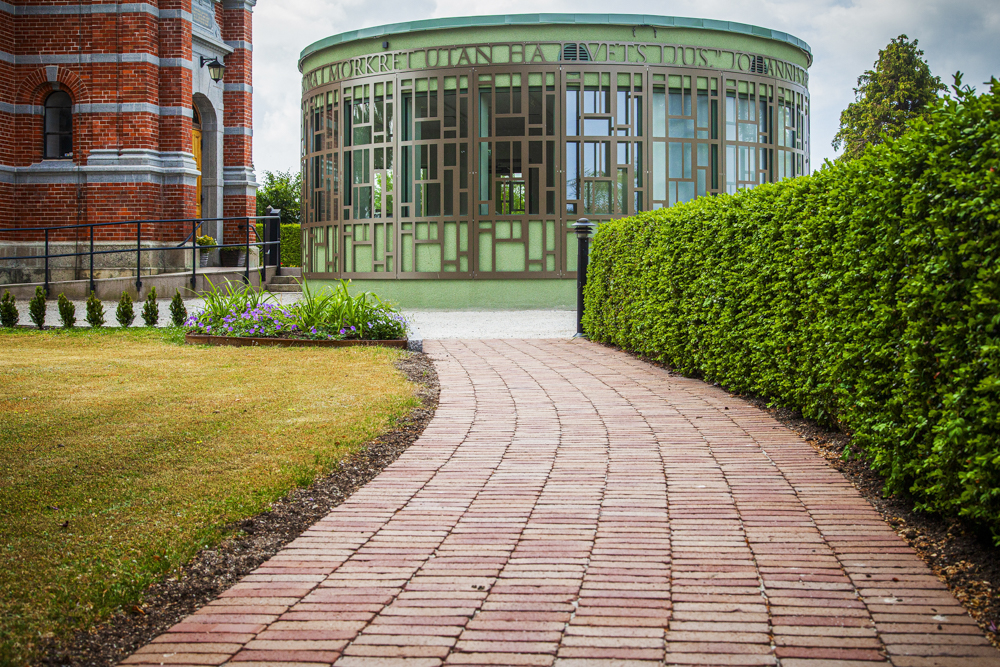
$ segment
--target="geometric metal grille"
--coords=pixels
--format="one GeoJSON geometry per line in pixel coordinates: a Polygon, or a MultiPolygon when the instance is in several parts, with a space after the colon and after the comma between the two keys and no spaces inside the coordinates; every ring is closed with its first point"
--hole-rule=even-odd
{"type": "Polygon", "coordinates": [[[562,45],[563,62],[486,65],[388,72],[321,84],[305,93],[302,118],[304,267],[307,278],[408,279],[573,278],[576,270],[572,225],[580,216],[599,222],[808,173],[808,91],[802,86],[765,75],[765,65],[751,59],[750,72],[594,61],[584,57],[585,46],[562,45]]]}

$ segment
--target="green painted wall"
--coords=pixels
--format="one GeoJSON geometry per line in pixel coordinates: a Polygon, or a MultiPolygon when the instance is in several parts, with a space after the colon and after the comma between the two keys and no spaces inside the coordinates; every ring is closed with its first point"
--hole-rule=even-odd
{"type": "MultiPolygon", "coordinates": [[[[384,300],[396,303],[404,310],[438,309],[453,310],[576,309],[576,280],[355,280],[350,282],[350,290],[352,294],[364,291],[374,292],[384,300]]],[[[340,281],[309,280],[309,286],[314,289],[338,285],[340,281]]]]}
{"type": "Polygon", "coordinates": [[[647,43],[679,44],[749,52],[784,60],[808,69],[811,62],[810,54],[792,44],[761,36],[701,28],[664,27],[638,26],[633,37],[633,25],[595,24],[539,24],[525,25],[506,24],[502,25],[422,30],[360,38],[338,44],[335,37],[320,41],[306,48],[298,66],[304,74],[318,67],[350,58],[387,52],[381,47],[382,41],[389,41],[389,51],[403,51],[411,49],[483,43],[553,41],[647,43]]]}

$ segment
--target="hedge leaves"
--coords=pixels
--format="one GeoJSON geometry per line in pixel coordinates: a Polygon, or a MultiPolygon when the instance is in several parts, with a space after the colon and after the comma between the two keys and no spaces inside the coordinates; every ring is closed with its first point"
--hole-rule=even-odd
{"type": "Polygon", "coordinates": [[[590,337],[659,359],[681,372],[717,381],[734,391],[765,395],[778,404],[799,408],[805,416],[852,431],[854,447],[864,449],[888,479],[887,491],[911,491],[923,509],[965,516],[989,525],[1000,545],[1000,84],[994,79],[990,91],[978,97],[967,89],[939,103],[925,119],[914,120],[906,134],[869,150],[856,160],[826,166],[815,174],[730,195],[710,197],[602,225],[595,237],[586,296],[585,328],[590,337]]]}

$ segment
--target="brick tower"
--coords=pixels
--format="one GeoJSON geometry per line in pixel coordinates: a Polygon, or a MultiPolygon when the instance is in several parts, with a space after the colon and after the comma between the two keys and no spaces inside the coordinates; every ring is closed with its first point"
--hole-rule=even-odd
{"type": "MultiPolygon", "coordinates": [[[[257,0],[148,0],[136,3],[119,0],[74,0],[73,4],[43,0],[0,0],[0,229],[130,220],[254,215],[256,185],[252,164],[252,10],[257,0]],[[224,78],[216,83],[203,63],[217,59],[225,64],[224,78]]],[[[160,225],[142,238],[164,242],[178,242],[187,232],[179,225],[160,225]]],[[[238,232],[220,223],[203,230],[218,238],[236,238],[238,232]]],[[[97,233],[100,240],[113,243],[124,229],[108,226],[97,233]]],[[[52,240],[76,241],[72,232],[52,240]]]]}

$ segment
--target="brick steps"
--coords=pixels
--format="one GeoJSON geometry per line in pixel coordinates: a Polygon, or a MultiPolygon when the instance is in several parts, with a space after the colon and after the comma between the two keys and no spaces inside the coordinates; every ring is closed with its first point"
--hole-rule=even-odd
{"type": "Polygon", "coordinates": [[[271,277],[267,284],[267,289],[274,293],[294,293],[302,291],[300,283],[301,279],[301,268],[297,267],[292,267],[288,268],[282,268],[282,275],[276,275],[271,277]]]}

